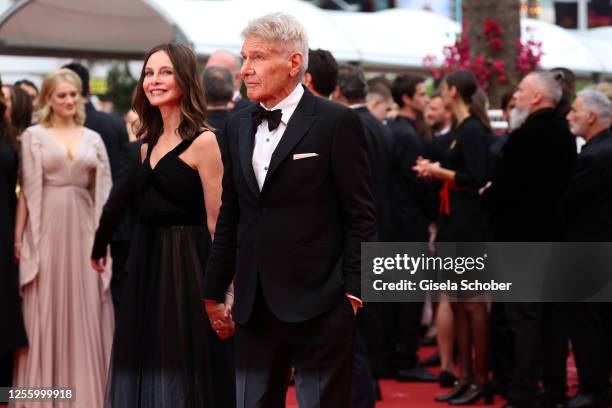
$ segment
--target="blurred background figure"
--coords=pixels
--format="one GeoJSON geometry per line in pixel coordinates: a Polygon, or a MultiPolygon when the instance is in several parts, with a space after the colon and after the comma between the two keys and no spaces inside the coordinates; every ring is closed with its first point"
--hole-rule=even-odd
{"type": "Polygon", "coordinates": [[[132,109],[131,109],[124,114],[124,120],[126,124],[126,128],[128,135],[128,139],[130,143],[137,140],[135,135],[134,130],[138,123],[139,119],[137,113],[132,109]]]}
{"type": "MultiPolygon", "coordinates": [[[[392,222],[390,207],[392,197],[390,196],[389,185],[393,163],[392,158],[393,140],[389,129],[373,116],[366,106],[367,84],[362,70],[356,66],[345,64],[339,67],[337,86],[333,94],[333,99],[354,109],[358,114],[364,126],[370,166],[372,173],[374,202],[375,201],[378,226],[378,240],[384,242],[391,239],[392,222]]],[[[360,309],[357,314],[358,332],[356,342],[352,389],[352,408],[363,407],[374,407],[377,387],[373,386],[372,375],[376,377],[381,365],[380,357],[382,350],[382,338],[384,334],[384,308],[382,304],[370,303],[360,309]]]]}
{"type": "Polygon", "coordinates": [[[226,122],[230,115],[230,105],[232,101],[233,89],[233,80],[231,72],[226,68],[215,66],[211,66],[206,68],[203,74],[203,83],[204,93],[207,105],[207,122],[214,128],[215,135],[219,141],[222,135],[226,122]]]}
{"type": "Polygon", "coordinates": [[[567,115],[571,109],[572,102],[576,89],[576,78],[574,72],[567,68],[561,67],[556,67],[549,71],[560,85],[562,90],[562,96],[556,106],[557,111],[561,120],[567,121],[567,115]]]}
{"type": "Polygon", "coordinates": [[[32,107],[31,96],[22,88],[18,86],[10,86],[4,85],[2,90],[7,108],[5,114],[6,118],[10,124],[17,140],[19,142],[20,137],[24,130],[31,125],[32,117],[32,107]]]}
{"type": "Polygon", "coordinates": [[[104,388],[110,356],[113,331],[113,308],[110,290],[110,268],[106,268],[103,274],[96,274],[89,265],[89,250],[93,242],[95,225],[112,184],[109,161],[100,135],[84,127],[85,114],[79,77],[72,70],[60,69],[50,73],[45,77],[39,98],[40,124],[27,129],[22,136],[22,166],[21,179],[22,193],[19,198],[15,229],[15,258],[19,261],[23,314],[30,346],[17,351],[14,387],[75,387],[77,406],[102,407],[104,388]]]}
{"type": "MultiPolygon", "coordinates": [[[[117,182],[119,173],[118,163],[122,148],[129,140],[125,123],[120,117],[96,110],[90,100],[89,70],[80,63],[73,62],[64,66],[77,74],[83,83],[82,95],[85,105],[85,121],[84,126],[98,133],[102,138],[110,164],[113,183],[117,182]]],[[[125,281],[125,266],[129,252],[130,228],[127,221],[123,221],[116,229],[110,244],[110,252],[113,260],[112,265],[113,270],[111,288],[115,302],[119,299],[122,289],[121,282],[125,281]]],[[[118,304],[115,304],[115,311],[118,311],[118,304]]]]}
{"type": "Polygon", "coordinates": [[[314,95],[325,98],[329,98],[336,88],[338,75],[338,65],[332,54],[326,50],[319,49],[315,50],[309,50],[308,66],[302,82],[314,95]]]}
{"type": "Polygon", "coordinates": [[[217,50],[211,54],[206,63],[205,68],[208,68],[214,66],[226,68],[231,72],[233,79],[233,94],[231,102],[230,109],[235,112],[240,110],[250,105],[251,102],[241,94],[241,87],[242,81],[240,75],[240,71],[242,62],[240,57],[226,50],[217,50]]]}
{"type": "Polygon", "coordinates": [[[21,300],[19,296],[18,269],[13,257],[14,249],[14,235],[15,215],[17,199],[16,192],[18,173],[18,143],[14,132],[5,114],[7,108],[4,97],[0,93],[0,272],[0,329],[3,334],[0,338],[0,387],[12,387],[14,352],[19,348],[27,346],[27,339],[22,317],[21,300]]]}
{"type": "MultiPolygon", "coordinates": [[[[576,165],[563,198],[567,230],[567,242],[612,242],[612,221],[611,217],[612,199],[612,134],[609,129],[611,123],[612,105],[604,94],[592,89],[586,89],[578,93],[567,118],[573,134],[584,139],[586,143],[578,156],[576,165]]],[[[568,408],[591,407],[608,407],[610,402],[609,389],[609,363],[606,357],[610,343],[606,343],[605,331],[610,322],[606,313],[609,304],[594,302],[576,302],[566,304],[564,308],[569,335],[577,367],[580,387],[578,393],[567,402],[568,408]]],[[[597,290],[609,280],[609,271],[595,267],[590,269],[590,280],[597,290]]],[[[565,286],[571,288],[580,287],[580,283],[569,281],[565,286]]]]}
{"type": "MultiPolygon", "coordinates": [[[[491,130],[486,111],[486,101],[478,92],[476,77],[470,71],[457,71],[446,76],[442,83],[441,94],[445,104],[452,112],[456,126],[452,134],[452,141],[442,162],[432,162],[426,159],[419,159],[414,167],[420,177],[427,177],[444,182],[440,194],[440,202],[436,242],[482,242],[486,240],[487,232],[487,218],[480,204],[479,189],[485,186],[488,180],[488,159],[491,140],[491,130]]],[[[483,398],[486,403],[492,403],[493,391],[489,384],[488,373],[488,318],[487,303],[482,300],[466,302],[451,302],[457,339],[460,369],[460,378],[456,385],[449,393],[437,396],[436,401],[459,405],[474,404],[483,398]]]]}
{"type": "Polygon", "coordinates": [[[391,93],[389,81],[383,76],[379,76],[368,80],[368,92],[366,96],[366,104],[369,110],[376,119],[383,122],[390,118],[389,116],[389,112],[392,108],[394,102],[391,93]]]}
{"type": "Polygon", "coordinates": [[[38,108],[38,97],[39,91],[36,85],[32,82],[26,79],[23,79],[18,81],[13,85],[18,86],[28,93],[31,97],[32,109],[33,112],[36,112],[38,108]]]}

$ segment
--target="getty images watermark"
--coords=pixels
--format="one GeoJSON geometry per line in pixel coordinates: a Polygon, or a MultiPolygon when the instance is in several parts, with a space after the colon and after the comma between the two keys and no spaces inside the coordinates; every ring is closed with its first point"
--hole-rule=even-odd
{"type": "Polygon", "coordinates": [[[440,297],[454,301],[472,301],[535,302],[543,301],[566,302],[590,301],[605,302],[612,301],[612,243],[473,242],[469,243],[437,243],[434,251],[424,243],[362,243],[362,297],[369,302],[418,302],[428,298],[435,300],[440,297]]]}

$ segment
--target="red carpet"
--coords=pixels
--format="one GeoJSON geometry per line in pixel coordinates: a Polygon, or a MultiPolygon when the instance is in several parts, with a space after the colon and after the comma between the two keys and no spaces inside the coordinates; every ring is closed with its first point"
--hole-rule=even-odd
{"type": "MultiPolygon", "coordinates": [[[[376,408],[398,408],[402,407],[419,408],[444,408],[449,406],[443,403],[434,403],[433,398],[436,394],[445,392],[445,389],[441,389],[436,383],[400,383],[393,380],[385,380],[381,382],[382,396],[384,399],[376,404],[376,408]]],[[[570,387],[569,394],[572,395],[576,392],[577,376],[573,358],[568,358],[568,383],[570,387]]],[[[287,397],[287,408],[298,408],[295,396],[295,388],[291,387],[288,392],[287,397]]],[[[422,358],[427,357],[435,352],[435,348],[431,347],[421,348],[419,353],[422,358]]],[[[499,408],[506,402],[497,395],[493,405],[487,406],[493,408],[499,408]]],[[[482,401],[476,406],[486,406],[482,401]]],[[[436,368],[430,371],[437,373],[438,369],[436,368]]],[[[6,405],[0,404],[0,408],[6,408],[6,405]]]]}
{"type": "MultiPolygon", "coordinates": [[[[402,383],[392,380],[381,380],[382,397],[383,399],[376,404],[376,408],[398,408],[402,407],[417,408],[445,408],[450,406],[444,403],[437,403],[433,401],[434,396],[441,393],[445,393],[448,389],[443,389],[439,387],[437,383],[402,383]]],[[[576,370],[574,366],[573,358],[568,358],[568,384],[570,385],[569,394],[572,395],[576,392],[577,376],[576,370]]],[[[287,408],[298,408],[295,396],[295,388],[291,387],[287,396],[287,408]]],[[[419,353],[421,358],[427,358],[435,352],[435,348],[431,347],[422,347],[419,353]]],[[[496,395],[493,405],[487,407],[496,408],[501,407],[506,401],[496,395]]],[[[432,367],[430,371],[437,374],[440,369],[432,367]]],[[[481,401],[477,406],[488,406],[481,401]]]]}

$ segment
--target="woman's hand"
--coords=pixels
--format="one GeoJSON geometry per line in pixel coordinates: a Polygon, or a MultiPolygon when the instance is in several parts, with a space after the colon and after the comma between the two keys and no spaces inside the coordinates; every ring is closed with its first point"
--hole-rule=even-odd
{"type": "Polygon", "coordinates": [[[416,162],[412,169],[414,171],[417,173],[417,177],[430,179],[435,178],[436,171],[440,168],[440,162],[431,162],[430,160],[419,157],[416,162]]]}

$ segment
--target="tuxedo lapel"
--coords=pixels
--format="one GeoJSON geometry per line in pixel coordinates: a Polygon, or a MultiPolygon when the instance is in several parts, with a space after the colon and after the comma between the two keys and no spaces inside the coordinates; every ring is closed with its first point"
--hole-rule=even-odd
{"type": "Polygon", "coordinates": [[[240,163],[246,182],[255,195],[258,197],[260,193],[257,181],[253,170],[252,159],[254,144],[254,133],[252,129],[252,122],[249,115],[249,117],[240,119],[239,136],[240,163]]]}
{"type": "Polygon", "coordinates": [[[317,117],[314,113],[314,107],[315,97],[306,88],[304,94],[296,109],[290,119],[286,129],[278,145],[272,155],[269,168],[264,183],[264,189],[266,183],[273,175],[282,162],[289,154],[304,136],[317,119],[317,117]]]}

